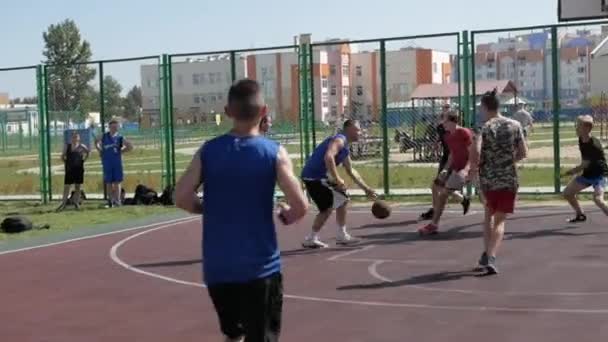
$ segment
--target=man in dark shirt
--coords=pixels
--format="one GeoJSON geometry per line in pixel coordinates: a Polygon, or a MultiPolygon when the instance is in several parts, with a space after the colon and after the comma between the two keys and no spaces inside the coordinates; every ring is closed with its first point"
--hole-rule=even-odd
{"type": "Polygon", "coordinates": [[[566,172],[563,176],[571,176],[582,173],[570,181],[563,194],[566,199],[576,212],[576,216],[568,221],[571,223],[582,222],[586,221],[586,217],[576,197],[577,194],[589,187],[593,187],[594,191],[593,199],[596,205],[608,216],[608,207],[604,199],[604,189],[606,185],[606,176],[608,176],[608,168],[604,152],[600,140],[590,135],[593,128],[593,118],[589,115],[578,116],[576,130],[579,137],[579,146],[582,161],[580,165],[566,172]]]}
{"type": "MultiPolygon", "coordinates": [[[[441,145],[442,155],[439,162],[438,175],[444,170],[450,155],[450,150],[446,138],[449,133],[445,128],[444,124],[448,114],[451,110],[449,105],[444,105],[443,110],[440,116],[440,121],[436,128],[437,140],[441,145]]],[[[434,208],[438,202],[440,193],[443,187],[437,185],[434,180],[432,187],[432,207],[424,213],[420,215],[420,220],[431,220],[434,215],[434,208]]],[[[470,207],[470,199],[464,196],[458,191],[454,191],[450,194],[452,198],[456,198],[463,205],[463,212],[466,216],[470,207]]]]}

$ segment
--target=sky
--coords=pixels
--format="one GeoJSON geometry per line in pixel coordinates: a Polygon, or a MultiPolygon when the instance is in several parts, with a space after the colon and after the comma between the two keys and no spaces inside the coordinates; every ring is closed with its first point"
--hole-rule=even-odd
{"type": "MultiPolygon", "coordinates": [[[[0,28],[3,38],[0,47],[0,68],[39,64],[42,60],[42,34],[48,26],[68,18],[75,20],[83,37],[91,43],[94,59],[106,59],[177,53],[260,47],[293,44],[293,36],[302,33],[311,33],[315,41],[331,38],[360,39],[533,25],[552,24],[557,21],[557,0],[511,0],[507,3],[487,0],[441,0],[437,1],[393,0],[313,0],[299,1],[277,0],[235,1],[175,0],[171,1],[117,0],[94,1],[90,0],[3,0],[0,28]]],[[[9,92],[12,97],[31,95],[35,88],[33,71],[0,73],[0,92],[9,92]]],[[[138,82],[139,63],[112,66],[107,71],[121,81],[126,89],[138,82]]]]}

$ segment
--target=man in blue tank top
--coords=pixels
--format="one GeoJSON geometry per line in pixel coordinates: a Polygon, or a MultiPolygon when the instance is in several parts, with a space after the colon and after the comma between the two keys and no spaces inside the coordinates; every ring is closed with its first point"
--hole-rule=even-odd
{"type": "Polygon", "coordinates": [[[123,180],[123,171],[122,154],[131,151],[133,147],[131,143],[118,133],[119,122],[113,118],[108,124],[109,132],[104,133],[101,138],[97,139],[96,143],[96,147],[100,154],[103,170],[103,178],[107,193],[110,197],[108,201],[108,207],[120,206],[121,202],[120,198],[121,188],[121,184],[123,180]]]}
{"type": "Polygon", "coordinates": [[[277,143],[260,135],[259,123],[268,110],[262,98],[260,84],[251,80],[243,80],[234,84],[229,90],[226,114],[234,120],[231,132],[206,142],[195,155],[191,163],[176,186],[175,198],[178,207],[191,213],[203,215],[203,268],[204,280],[218,316],[221,330],[229,341],[268,342],[278,341],[281,325],[283,291],[280,256],[274,222],[274,191],[277,183],[285,195],[288,204],[281,206],[279,217],[285,225],[294,224],[305,215],[308,205],[286,150],[277,143]],[[197,191],[202,183],[203,189],[203,202],[198,198],[197,191]]]}
{"type": "Polygon", "coordinates": [[[352,166],[352,162],[349,155],[349,143],[358,141],[361,133],[360,123],[356,120],[347,120],[344,124],[342,133],[327,138],[316,148],[304,167],[301,175],[309,195],[318,208],[320,212],[314,220],[311,234],[305,238],[302,246],[306,248],[324,248],[329,246],[320,240],[319,233],[325,223],[335,208],[338,228],[336,243],[340,245],[344,245],[358,242],[346,231],[346,224],[347,206],[349,198],[344,180],[340,176],[337,171],[337,166],[343,165],[346,172],[356,185],[365,191],[366,195],[371,199],[376,199],[376,193],[368,186],[352,166]]]}

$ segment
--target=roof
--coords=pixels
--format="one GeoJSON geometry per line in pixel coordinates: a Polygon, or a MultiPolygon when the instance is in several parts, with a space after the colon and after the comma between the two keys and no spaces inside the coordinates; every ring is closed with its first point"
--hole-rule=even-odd
{"type": "MultiPolygon", "coordinates": [[[[458,97],[458,83],[450,83],[448,84],[422,84],[417,87],[412,94],[411,98],[415,99],[450,98],[454,98],[458,97]]],[[[476,95],[479,96],[496,88],[499,95],[512,93],[516,93],[517,89],[514,83],[508,80],[499,80],[495,81],[487,80],[476,81],[476,95]]]]}
{"type": "Polygon", "coordinates": [[[594,57],[599,54],[601,56],[608,56],[608,35],[603,41],[599,43],[591,53],[591,56],[594,57]]]}

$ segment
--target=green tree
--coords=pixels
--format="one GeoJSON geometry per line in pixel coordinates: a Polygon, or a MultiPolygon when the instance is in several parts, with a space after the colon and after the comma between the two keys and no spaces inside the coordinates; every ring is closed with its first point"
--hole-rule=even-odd
{"type": "Polygon", "coordinates": [[[135,86],[130,89],[126,96],[124,100],[124,112],[123,116],[130,121],[135,121],[138,119],[142,106],[142,96],[141,87],[135,86]]]}
{"type": "Polygon", "coordinates": [[[43,51],[44,63],[51,65],[48,69],[49,99],[49,110],[54,111],[64,111],[77,112],[79,117],[73,117],[73,119],[82,120],[88,112],[93,110],[95,101],[90,98],[94,91],[89,84],[95,77],[97,71],[84,63],[90,61],[92,54],[90,44],[82,38],[78,27],[73,20],[67,19],[62,22],[49,26],[43,37],[45,47],[43,51]]]}
{"type": "Polygon", "coordinates": [[[106,122],[113,117],[121,116],[123,113],[123,98],[121,97],[122,87],[116,79],[111,76],[104,76],[104,117],[106,120],[106,122]]]}

